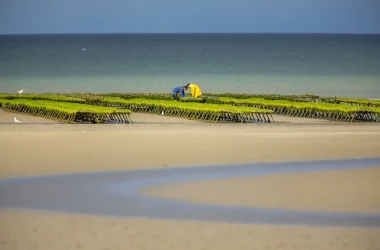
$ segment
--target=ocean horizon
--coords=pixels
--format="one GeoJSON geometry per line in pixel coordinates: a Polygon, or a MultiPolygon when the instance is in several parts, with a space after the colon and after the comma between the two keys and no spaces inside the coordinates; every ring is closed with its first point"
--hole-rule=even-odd
{"type": "Polygon", "coordinates": [[[315,94],[323,96],[340,96],[375,99],[380,98],[380,34],[282,33],[138,33],[129,34],[110,33],[106,34],[78,34],[0,35],[0,92],[14,93],[21,89],[31,93],[57,92],[61,93],[80,92],[104,93],[109,92],[149,93],[161,93],[170,92],[172,88],[191,82],[199,84],[204,92],[221,93],[292,94],[315,94]]]}

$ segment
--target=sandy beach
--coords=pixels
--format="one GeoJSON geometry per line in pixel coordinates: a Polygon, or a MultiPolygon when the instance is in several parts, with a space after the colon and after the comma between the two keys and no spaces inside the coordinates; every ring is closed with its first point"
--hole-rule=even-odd
{"type": "MultiPolygon", "coordinates": [[[[17,114],[17,119],[29,124],[11,124],[15,114],[0,111],[0,122],[5,123],[0,125],[0,178],[22,177],[71,173],[128,169],[163,168],[190,166],[200,167],[208,165],[246,163],[376,157],[380,157],[380,126],[375,124],[345,124],[316,120],[308,120],[279,117],[276,124],[212,124],[161,116],[137,114],[132,117],[136,124],[128,125],[75,125],[59,124],[45,119],[17,114]]],[[[250,225],[125,218],[3,209],[0,214],[0,249],[14,249],[173,249],[303,249],[380,249],[380,228],[308,227],[304,226],[250,225]]],[[[270,207],[289,209],[317,210],[341,212],[380,213],[378,180],[380,174],[378,166],[363,169],[327,171],[315,173],[286,174],[202,182],[160,187],[149,190],[149,194],[202,203],[270,207]]]]}

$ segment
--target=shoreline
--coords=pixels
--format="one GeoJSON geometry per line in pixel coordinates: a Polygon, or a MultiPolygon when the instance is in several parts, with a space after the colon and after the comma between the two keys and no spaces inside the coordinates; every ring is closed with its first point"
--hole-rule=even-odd
{"type": "MultiPolygon", "coordinates": [[[[183,201],[192,204],[210,204],[222,206],[267,209],[277,210],[281,208],[289,211],[297,211],[317,213],[321,212],[335,214],[380,214],[380,187],[376,184],[380,174],[380,167],[374,163],[362,168],[349,168],[346,164],[346,168],[333,168],[341,161],[347,162],[351,161],[343,160],[322,161],[318,164],[331,165],[326,170],[321,166],[312,171],[310,166],[319,162],[295,162],[277,163],[286,166],[302,166],[298,172],[286,172],[284,168],[282,174],[276,173],[256,175],[232,176],[205,180],[187,181],[146,187],[140,190],[140,194],[167,199],[183,201]],[[340,185],[335,185],[338,178],[340,185]],[[351,187],[354,182],[356,187],[351,187]],[[248,195],[246,189],[250,190],[248,195]]],[[[269,169],[276,163],[266,163],[269,169]]],[[[353,162],[366,159],[351,159],[353,162]]]]}
{"type": "MultiPolygon", "coordinates": [[[[354,180],[357,173],[364,172],[368,175],[375,174],[379,176],[380,168],[374,169],[378,172],[371,172],[373,166],[380,166],[380,157],[373,159],[289,162],[277,163],[219,166],[211,166],[175,169],[149,169],[121,172],[86,173],[74,175],[67,175],[22,179],[0,181],[0,186],[8,193],[0,192],[3,207],[72,213],[86,213],[94,215],[147,218],[177,220],[187,220],[203,222],[220,222],[242,224],[260,224],[315,226],[366,227],[380,228],[380,204],[373,198],[380,196],[380,188],[368,201],[375,207],[353,207],[354,210],[336,210],[337,205],[344,206],[344,200],[340,200],[335,204],[314,211],[309,209],[317,207],[310,201],[306,201],[312,206],[296,209],[292,209],[281,204],[267,206],[249,207],[236,204],[222,205],[212,201],[203,203],[194,202],[184,203],[172,196],[155,195],[153,191],[146,193],[145,190],[162,190],[162,186],[168,190],[175,190],[183,185],[196,184],[200,182],[210,183],[228,178],[268,178],[269,182],[274,179],[276,175],[289,176],[305,173],[316,176],[329,171],[334,176],[339,176],[344,169],[355,174],[349,176],[349,180],[354,180]],[[50,191],[41,194],[42,189],[50,191]],[[64,200],[56,199],[65,196],[64,200]],[[109,204],[105,208],[102,204],[109,204]],[[212,208],[206,205],[213,204],[212,208]]],[[[374,179],[367,189],[362,190],[362,194],[378,185],[374,179]]],[[[360,194],[351,197],[358,201],[360,194]]],[[[218,190],[217,194],[230,193],[218,190]]],[[[205,196],[212,197],[212,193],[205,196]]]]}

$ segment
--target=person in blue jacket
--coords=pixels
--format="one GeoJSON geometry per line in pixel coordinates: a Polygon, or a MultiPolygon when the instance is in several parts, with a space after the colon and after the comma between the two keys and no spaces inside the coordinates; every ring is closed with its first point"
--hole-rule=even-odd
{"type": "Polygon", "coordinates": [[[179,94],[180,94],[182,98],[183,97],[187,96],[185,94],[186,86],[178,86],[180,87],[175,87],[172,91],[172,95],[174,99],[175,100],[179,100],[178,95],[179,94]]]}

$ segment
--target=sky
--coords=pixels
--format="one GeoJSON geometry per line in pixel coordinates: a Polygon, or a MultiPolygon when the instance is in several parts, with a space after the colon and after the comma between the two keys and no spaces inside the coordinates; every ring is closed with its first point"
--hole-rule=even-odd
{"type": "Polygon", "coordinates": [[[233,32],[308,33],[380,33],[380,0],[0,0],[0,34],[35,34],[58,33],[154,33],[233,32]]]}

